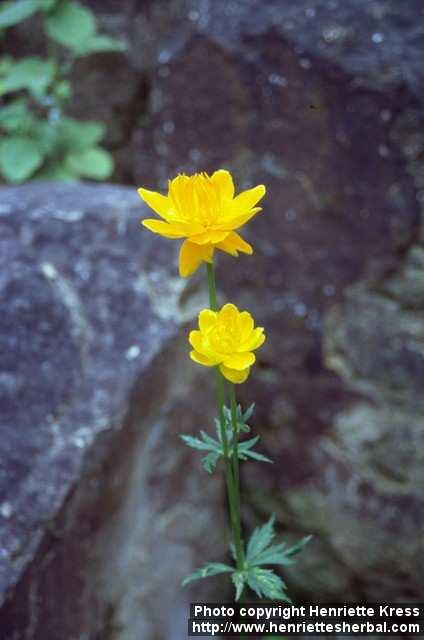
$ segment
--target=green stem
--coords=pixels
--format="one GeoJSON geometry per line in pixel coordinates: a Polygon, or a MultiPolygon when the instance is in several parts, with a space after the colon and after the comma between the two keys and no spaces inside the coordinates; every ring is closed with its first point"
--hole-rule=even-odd
{"type": "MultiPolygon", "coordinates": [[[[220,427],[220,431],[224,457],[226,481],[232,533],[233,540],[236,552],[237,564],[238,569],[242,569],[243,559],[243,553],[241,545],[240,524],[240,504],[234,476],[234,467],[230,460],[230,454],[225,422],[224,407],[225,402],[224,379],[218,367],[215,367],[218,411],[220,427]]],[[[217,311],[217,300],[215,280],[213,264],[206,263],[209,298],[209,303],[211,310],[217,311]]]]}
{"type": "Polygon", "coordinates": [[[213,264],[209,263],[206,263],[207,275],[210,309],[216,312],[217,308],[217,299],[215,279],[213,264]]]}
{"type": "Polygon", "coordinates": [[[218,409],[220,428],[221,439],[223,447],[223,452],[225,467],[226,482],[230,516],[231,528],[233,533],[233,537],[237,526],[237,522],[235,508],[235,493],[234,480],[230,463],[228,441],[226,431],[224,409],[225,400],[224,397],[224,386],[222,376],[218,368],[215,367],[216,384],[218,409]]]}
{"type": "Polygon", "coordinates": [[[231,412],[231,416],[233,432],[232,443],[233,447],[232,456],[232,461],[234,481],[234,497],[235,503],[234,508],[237,520],[236,527],[236,532],[237,540],[236,549],[239,548],[239,553],[237,557],[237,567],[239,571],[243,570],[244,562],[243,544],[241,526],[241,511],[240,488],[239,469],[238,446],[237,408],[237,403],[235,389],[235,385],[231,382],[229,385],[229,389],[231,412]]]}

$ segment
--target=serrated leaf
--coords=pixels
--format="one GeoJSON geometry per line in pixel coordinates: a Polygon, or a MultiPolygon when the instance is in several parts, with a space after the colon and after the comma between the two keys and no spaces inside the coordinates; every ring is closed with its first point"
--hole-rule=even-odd
{"type": "Polygon", "coordinates": [[[199,439],[199,438],[188,435],[180,435],[181,439],[190,447],[199,450],[215,451],[216,447],[211,444],[199,439]]]}
{"type": "Polygon", "coordinates": [[[39,9],[39,5],[38,0],[13,0],[15,1],[4,3],[0,10],[0,29],[10,27],[17,24],[30,16],[39,9]]]}
{"type": "Polygon", "coordinates": [[[268,598],[273,601],[284,601],[290,603],[292,602],[285,591],[285,584],[282,579],[271,570],[253,567],[249,569],[247,576],[247,585],[261,598],[268,598]]]}
{"type": "Polygon", "coordinates": [[[256,460],[273,464],[273,461],[262,454],[251,450],[244,452],[244,455],[248,457],[256,460]]]}
{"type": "Polygon", "coordinates": [[[111,155],[106,151],[99,147],[92,147],[79,152],[71,153],[66,156],[64,164],[69,170],[80,176],[88,178],[101,180],[109,177],[113,170],[113,161],[111,155]]]}
{"type": "Polygon", "coordinates": [[[253,532],[248,544],[246,557],[249,565],[254,564],[255,559],[265,548],[269,546],[275,536],[274,529],[275,516],[273,514],[265,525],[256,528],[253,532]]]}
{"type": "Polygon", "coordinates": [[[268,565],[272,565],[289,566],[295,562],[288,557],[287,556],[285,551],[286,549],[286,543],[282,543],[277,545],[272,545],[267,548],[254,558],[250,566],[268,565]]]}
{"type": "Polygon", "coordinates": [[[243,421],[246,422],[251,418],[255,407],[255,403],[252,403],[244,413],[243,416],[243,421]]]}
{"type": "Polygon", "coordinates": [[[243,592],[245,584],[245,576],[243,573],[236,571],[235,570],[232,574],[231,578],[236,590],[235,600],[238,601],[240,598],[243,592]]]}
{"type": "Polygon", "coordinates": [[[0,95],[2,95],[16,91],[26,89],[35,96],[42,96],[53,81],[57,70],[57,65],[55,61],[50,59],[45,60],[38,57],[29,57],[13,63],[0,80],[0,95]]]}
{"type": "Polygon", "coordinates": [[[203,467],[207,473],[211,474],[214,470],[221,455],[221,452],[218,452],[214,451],[212,452],[211,452],[202,459],[202,463],[203,467]]]}
{"type": "Polygon", "coordinates": [[[309,543],[313,536],[312,535],[308,535],[303,538],[293,545],[293,546],[288,548],[285,553],[287,557],[291,557],[301,552],[305,545],[309,543]]]}
{"type": "Polygon", "coordinates": [[[232,573],[234,570],[234,568],[228,565],[221,563],[207,563],[202,567],[192,573],[183,580],[182,587],[196,580],[201,579],[228,572],[232,573]]]}
{"type": "Polygon", "coordinates": [[[40,167],[43,161],[43,156],[35,142],[31,138],[24,136],[13,136],[3,139],[0,143],[0,171],[4,178],[13,183],[20,183],[31,177],[36,170],[40,167]]]}
{"type": "Polygon", "coordinates": [[[73,50],[75,54],[79,55],[85,52],[86,43],[90,41],[94,37],[96,30],[96,26],[94,14],[86,7],[78,2],[71,0],[65,0],[58,5],[47,17],[45,23],[48,36],[60,44],[73,50]]]}
{"type": "Polygon", "coordinates": [[[246,451],[252,447],[259,441],[260,437],[261,436],[255,436],[255,437],[239,442],[239,447],[242,451],[246,451]]]}
{"type": "Polygon", "coordinates": [[[206,433],[205,431],[201,430],[200,432],[202,437],[204,441],[208,443],[215,448],[221,449],[220,448],[220,443],[218,442],[206,433]]]}

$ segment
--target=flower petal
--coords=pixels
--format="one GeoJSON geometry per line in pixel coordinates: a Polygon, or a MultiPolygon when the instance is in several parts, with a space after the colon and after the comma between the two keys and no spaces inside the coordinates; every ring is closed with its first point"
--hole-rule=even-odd
{"type": "Polygon", "coordinates": [[[252,209],[264,196],[266,192],[266,189],[264,185],[259,185],[255,187],[244,191],[234,198],[229,207],[229,212],[232,216],[236,216],[244,214],[252,209]]]}
{"type": "Polygon", "coordinates": [[[242,239],[240,235],[232,231],[223,241],[219,242],[216,246],[217,248],[234,256],[238,256],[238,252],[240,251],[249,255],[253,253],[253,249],[250,244],[249,244],[242,239]]]}
{"type": "Polygon", "coordinates": [[[252,315],[247,311],[242,311],[239,316],[239,323],[241,334],[244,339],[248,338],[254,329],[254,321],[252,315]]]}
{"type": "Polygon", "coordinates": [[[199,326],[201,332],[206,332],[212,327],[216,324],[217,317],[217,313],[209,309],[203,309],[199,314],[198,318],[199,326]]]}
{"type": "Polygon", "coordinates": [[[209,243],[214,244],[218,243],[224,240],[228,235],[230,231],[224,230],[207,230],[197,235],[190,235],[190,241],[197,244],[201,245],[209,243]]]}
{"type": "Polygon", "coordinates": [[[247,368],[241,371],[235,370],[227,367],[222,363],[219,368],[223,376],[228,380],[233,383],[238,384],[245,382],[250,372],[250,367],[247,368]]]}
{"type": "Polygon", "coordinates": [[[260,347],[265,341],[266,337],[264,334],[264,329],[261,327],[256,327],[252,332],[250,336],[241,344],[240,349],[244,351],[252,351],[260,347]]]}
{"type": "Polygon", "coordinates": [[[213,173],[211,177],[211,181],[217,186],[221,195],[225,199],[232,200],[234,196],[234,185],[233,180],[231,175],[228,171],[224,170],[218,170],[213,173]]]}
{"type": "Polygon", "coordinates": [[[219,354],[209,351],[207,343],[203,340],[203,336],[201,332],[196,330],[194,330],[189,333],[189,342],[198,355],[203,357],[207,359],[210,364],[209,366],[215,365],[221,362],[223,358],[219,354]]]}
{"type": "Polygon", "coordinates": [[[257,207],[251,209],[243,214],[238,215],[234,216],[229,215],[226,219],[226,222],[221,224],[222,228],[225,228],[229,230],[233,230],[238,228],[242,226],[250,220],[254,216],[259,212],[263,210],[261,209],[263,208],[257,207]]]}
{"type": "Polygon", "coordinates": [[[231,322],[231,320],[236,320],[239,312],[237,308],[234,304],[230,303],[226,303],[218,312],[218,319],[223,322],[231,322]]]}
{"type": "Polygon", "coordinates": [[[192,330],[189,334],[189,342],[194,349],[198,351],[203,351],[202,347],[203,345],[202,335],[200,331],[198,330],[192,330]]]}
{"type": "Polygon", "coordinates": [[[180,226],[171,224],[160,220],[154,219],[146,219],[141,221],[141,224],[151,231],[160,235],[167,238],[176,239],[181,238],[186,236],[185,232],[180,226]]]}
{"type": "Polygon", "coordinates": [[[225,358],[223,363],[226,367],[240,371],[245,369],[250,366],[254,364],[256,358],[254,354],[250,352],[246,352],[242,353],[235,353],[225,358]]]}
{"type": "Polygon", "coordinates": [[[151,191],[143,188],[139,188],[138,191],[139,196],[144,200],[149,207],[159,215],[166,220],[168,220],[168,214],[171,210],[172,206],[167,196],[165,196],[157,192],[151,191]]]}
{"type": "Polygon", "coordinates": [[[192,360],[201,365],[211,367],[217,365],[208,358],[202,354],[194,350],[192,350],[189,355],[192,360]]]}
{"type": "Polygon", "coordinates": [[[185,240],[181,247],[179,257],[179,272],[182,277],[187,277],[193,274],[198,268],[203,261],[211,263],[212,262],[214,247],[211,245],[198,245],[193,243],[188,240],[185,240]]]}

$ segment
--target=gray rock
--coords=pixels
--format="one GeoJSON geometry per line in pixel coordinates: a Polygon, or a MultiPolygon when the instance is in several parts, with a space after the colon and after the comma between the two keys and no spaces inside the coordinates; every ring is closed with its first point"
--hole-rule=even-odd
{"type": "MultiPolygon", "coordinates": [[[[277,462],[271,468],[252,463],[244,468],[245,522],[248,530],[274,510],[287,537],[313,532],[316,538],[287,578],[294,597],[312,600],[422,600],[422,458],[421,454],[423,347],[422,280],[424,178],[423,151],[422,3],[418,0],[400,3],[395,0],[245,1],[174,0],[170,3],[91,1],[106,29],[126,37],[130,45],[124,69],[107,55],[80,61],[77,110],[94,112],[93,79],[101,99],[101,116],[112,124],[110,141],[118,161],[118,178],[133,184],[165,188],[167,179],[180,171],[213,170],[221,166],[232,169],[240,187],[263,181],[269,187],[262,214],[246,230],[245,236],[255,246],[255,256],[236,261],[223,256],[218,276],[221,299],[230,298],[252,311],[269,334],[251,379],[239,392],[243,402],[257,401],[254,425],[261,428],[265,452],[277,462]]],[[[124,611],[136,611],[136,590],[112,588],[108,601],[125,603],[110,615],[111,623],[125,619],[124,611]]],[[[158,239],[143,264],[150,266],[157,256],[169,256],[170,243],[158,239]]],[[[51,220],[47,253],[61,264],[62,242],[56,243],[51,220]]],[[[15,380],[6,374],[0,383],[12,399],[15,380]]],[[[69,384],[79,385],[81,376],[68,367],[69,384]]],[[[160,284],[146,275],[141,281],[151,290],[160,284]]],[[[159,296],[158,309],[167,309],[166,296],[159,296]]],[[[71,337],[76,324],[65,312],[71,337]]],[[[14,251],[15,243],[5,242],[5,252],[14,251]]]]}
{"type": "MultiPolygon", "coordinates": [[[[270,336],[259,355],[259,365],[240,393],[244,402],[257,401],[255,424],[261,426],[266,453],[277,461],[272,468],[251,464],[243,469],[246,494],[245,524],[250,528],[274,509],[287,536],[313,532],[317,536],[288,579],[296,595],[310,600],[417,599],[423,593],[419,556],[422,523],[421,460],[418,447],[422,413],[419,397],[422,383],[422,330],[421,279],[423,176],[423,100],[421,3],[396,1],[272,2],[174,1],[164,9],[160,3],[132,3],[131,27],[119,27],[130,36],[130,62],[145,74],[147,94],[142,126],[133,128],[128,172],[134,183],[165,188],[167,179],[179,171],[213,170],[220,166],[232,169],[240,186],[264,182],[268,189],[263,212],[244,232],[255,248],[255,256],[234,261],[222,257],[218,280],[222,295],[253,311],[270,336]],[[402,463],[394,467],[401,450],[402,463]]],[[[108,21],[120,8],[110,3],[108,21]]]]}
{"type": "MultiPolygon", "coordinates": [[[[0,620],[3,640],[112,637],[119,631],[119,638],[181,637],[193,592],[180,589],[180,580],[200,562],[223,555],[221,487],[218,477],[199,488],[203,475],[198,460],[178,438],[180,431],[194,431],[207,416],[210,396],[188,359],[185,332],[179,328],[200,304],[175,274],[175,253],[138,227],[142,206],[134,189],[112,187],[36,185],[1,189],[0,349],[2,356],[0,379],[1,432],[0,457],[0,620]],[[191,406],[193,385],[202,411],[191,406]]],[[[201,585],[195,592],[206,598],[216,597],[217,582],[201,585]]]]}

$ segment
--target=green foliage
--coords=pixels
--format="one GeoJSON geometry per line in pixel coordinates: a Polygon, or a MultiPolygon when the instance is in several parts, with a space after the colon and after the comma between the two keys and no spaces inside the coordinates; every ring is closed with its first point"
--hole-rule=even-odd
{"type": "Polygon", "coordinates": [[[244,575],[242,572],[237,571],[233,571],[231,578],[232,581],[236,591],[235,596],[237,602],[240,598],[243,592],[245,584],[245,580],[244,575]]]}
{"type": "Polygon", "coordinates": [[[247,584],[253,592],[254,591],[259,598],[266,598],[275,601],[284,601],[290,603],[292,603],[286,592],[286,586],[282,579],[270,569],[264,569],[257,567],[250,567],[247,573],[247,584]]]}
{"type": "Polygon", "coordinates": [[[222,563],[208,563],[188,576],[183,580],[182,585],[184,586],[196,580],[209,577],[227,572],[233,573],[234,569],[230,566],[222,563]]]}
{"type": "Polygon", "coordinates": [[[4,71],[1,75],[0,84],[0,96],[5,94],[22,90],[26,90],[35,97],[42,97],[51,86],[57,72],[57,63],[52,59],[43,60],[37,57],[29,57],[19,61],[11,59],[6,59],[8,65],[3,67],[4,71]]]}
{"type": "Polygon", "coordinates": [[[26,136],[10,136],[0,141],[0,170],[3,176],[12,183],[18,183],[24,181],[38,169],[42,163],[43,159],[39,149],[33,140],[26,136]]]}
{"type": "Polygon", "coordinates": [[[96,27],[95,16],[89,9],[78,2],[67,0],[58,4],[52,12],[47,16],[45,28],[48,36],[59,44],[72,50],[75,56],[80,56],[95,52],[114,51],[121,51],[125,49],[125,45],[120,41],[111,37],[103,35],[98,35],[96,27]]]}
{"type": "Polygon", "coordinates": [[[292,546],[288,547],[285,542],[277,545],[271,544],[275,536],[274,526],[275,518],[273,515],[266,524],[254,530],[247,546],[246,555],[247,563],[252,566],[269,565],[290,565],[294,563],[292,557],[300,552],[307,543],[311,540],[312,536],[306,536],[292,546]]]}
{"type": "Polygon", "coordinates": [[[0,145],[0,173],[8,182],[19,183],[30,178],[60,180],[75,180],[81,177],[96,179],[106,179],[113,170],[113,162],[110,154],[98,146],[105,133],[104,125],[96,122],[82,122],[63,116],[53,123],[38,118],[30,112],[26,98],[21,98],[10,103],[0,110],[0,129],[9,134],[2,138],[0,145]]]}
{"type": "Polygon", "coordinates": [[[12,0],[4,4],[0,9],[0,28],[5,28],[13,26],[35,13],[40,7],[38,0],[20,0],[18,1],[12,0]]]}
{"type": "MultiPolygon", "coordinates": [[[[221,433],[220,422],[215,418],[217,439],[213,438],[203,431],[200,431],[200,438],[187,435],[180,436],[189,447],[202,451],[208,451],[208,453],[202,460],[202,464],[205,470],[209,473],[213,472],[219,459],[224,455],[221,433]]],[[[238,443],[238,458],[245,461],[249,458],[264,462],[273,463],[270,459],[263,455],[253,450],[253,448],[260,438],[258,436],[238,443]]],[[[237,407],[237,429],[239,433],[245,433],[251,431],[247,422],[253,414],[254,404],[253,404],[243,413],[239,404],[237,407]]],[[[231,412],[228,407],[224,407],[224,415],[227,441],[229,445],[229,457],[232,457],[233,430],[231,418],[231,412]]]]}
{"type": "MultiPolygon", "coordinates": [[[[260,598],[264,598],[274,601],[280,601],[291,603],[285,582],[271,568],[263,568],[263,565],[273,566],[286,566],[294,563],[293,556],[299,553],[307,543],[311,540],[312,536],[306,536],[290,547],[286,543],[272,544],[275,536],[274,525],[275,519],[273,515],[266,524],[254,530],[247,545],[243,569],[241,570],[226,564],[214,563],[208,564],[193,573],[183,581],[183,585],[198,579],[226,572],[231,572],[231,579],[235,588],[235,598],[237,602],[247,586],[260,598]]],[[[236,556],[233,544],[229,547],[234,560],[236,556]]]]}
{"type": "Polygon", "coordinates": [[[72,87],[68,78],[75,58],[93,53],[109,51],[122,51],[126,48],[123,42],[98,32],[95,16],[91,10],[74,0],[15,0],[1,4],[0,10],[0,30],[13,27],[38,12],[43,22],[45,35],[51,40],[51,54],[47,59],[34,56],[17,59],[4,55],[0,59],[0,175],[9,182],[16,183],[39,178],[74,180],[81,177],[99,180],[107,178],[113,172],[113,161],[109,153],[99,146],[105,134],[105,126],[96,122],[81,122],[64,115],[64,108],[72,95],[72,87]]]}
{"type": "Polygon", "coordinates": [[[47,15],[46,22],[46,31],[49,37],[61,45],[69,48],[77,53],[84,53],[84,44],[94,37],[96,30],[95,18],[90,10],[77,2],[68,1],[66,2],[60,2],[54,10],[47,15]]]}

